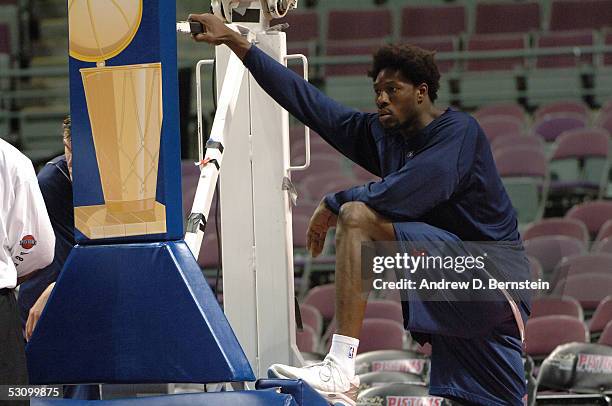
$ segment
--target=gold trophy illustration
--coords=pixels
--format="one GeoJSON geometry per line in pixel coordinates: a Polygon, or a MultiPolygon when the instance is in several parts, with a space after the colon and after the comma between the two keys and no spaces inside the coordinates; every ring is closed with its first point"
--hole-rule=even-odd
{"type": "Polygon", "coordinates": [[[71,56],[79,60],[96,63],[96,67],[80,69],[105,203],[101,205],[75,207],[75,227],[90,239],[119,237],[166,233],[166,213],[164,205],[156,201],[156,190],[161,132],[163,113],[162,102],[161,63],[154,63],[119,66],[105,66],[105,61],[119,54],[131,43],[139,28],[142,15],[142,0],[68,0],[69,20],[69,51],[71,56]]]}

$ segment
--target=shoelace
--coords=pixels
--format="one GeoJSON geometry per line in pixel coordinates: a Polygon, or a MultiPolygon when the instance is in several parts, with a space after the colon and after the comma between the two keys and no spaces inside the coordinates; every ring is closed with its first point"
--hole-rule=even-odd
{"type": "MultiPolygon", "coordinates": [[[[320,368],[318,372],[319,377],[323,382],[328,383],[332,380],[335,371],[339,381],[340,381],[340,387],[343,387],[345,383],[343,377],[344,374],[339,369],[337,365],[330,359],[326,359],[319,363],[308,366],[305,368],[312,368],[316,367],[320,368]],[[327,374],[324,373],[327,372],[327,374]]],[[[334,391],[338,385],[336,384],[336,380],[333,380],[334,391]]]]}

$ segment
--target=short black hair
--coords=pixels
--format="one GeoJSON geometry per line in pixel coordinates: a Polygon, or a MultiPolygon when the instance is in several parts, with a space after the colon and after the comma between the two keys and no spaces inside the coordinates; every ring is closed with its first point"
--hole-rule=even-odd
{"type": "Polygon", "coordinates": [[[374,53],[372,69],[367,73],[374,81],[382,69],[389,69],[398,71],[415,86],[426,83],[428,87],[428,94],[431,101],[435,101],[439,87],[440,74],[437,66],[434,60],[435,51],[428,51],[413,45],[403,44],[392,44],[381,47],[374,53]]]}

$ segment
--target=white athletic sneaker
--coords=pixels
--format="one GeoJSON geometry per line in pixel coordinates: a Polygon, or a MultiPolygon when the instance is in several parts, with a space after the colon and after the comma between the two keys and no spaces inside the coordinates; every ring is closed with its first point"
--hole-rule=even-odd
{"type": "Polygon", "coordinates": [[[268,370],[268,375],[272,377],[286,379],[301,379],[310,385],[311,387],[324,396],[333,404],[338,404],[350,406],[355,406],[359,385],[359,377],[355,375],[350,379],[332,358],[329,356],[322,362],[301,368],[278,364],[272,365],[268,370]]]}

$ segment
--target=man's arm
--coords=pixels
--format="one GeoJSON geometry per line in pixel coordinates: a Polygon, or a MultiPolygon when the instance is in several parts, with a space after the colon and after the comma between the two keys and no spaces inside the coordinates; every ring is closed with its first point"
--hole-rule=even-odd
{"type": "Polygon", "coordinates": [[[420,218],[436,206],[450,199],[457,190],[468,172],[474,159],[475,137],[465,135],[468,131],[474,131],[473,123],[468,123],[463,133],[455,134],[446,137],[430,148],[406,162],[404,166],[396,172],[390,174],[380,181],[370,183],[326,196],[325,202],[331,211],[337,214],[344,203],[351,201],[361,201],[380,214],[394,221],[402,221],[415,220],[420,218]]]}
{"type": "Polygon", "coordinates": [[[17,272],[18,284],[25,280],[33,272],[44,267],[52,262],[54,254],[55,238],[33,168],[31,164],[24,172],[15,189],[15,199],[7,217],[7,230],[9,249],[13,262],[17,272]]]}
{"type": "Polygon", "coordinates": [[[207,32],[193,36],[196,41],[202,41],[217,45],[225,44],[241,59],[261,87],[278,103],[303,123],[319,134],[331,145],[350,159],[374,174],[380,176],[380,165],[375,141],[372,136],[371,126],[377,121],[376,114],[367,114],[346,107],[330,98],[292,71],[279,63],[248,42],[246,38],[232,30],[211,14],[189,15],[190,20],[202,22],[207,32]]]}

